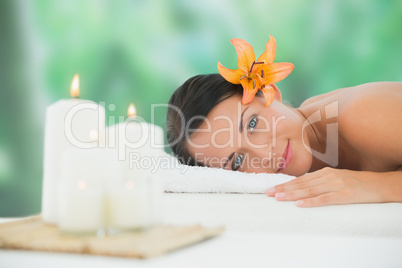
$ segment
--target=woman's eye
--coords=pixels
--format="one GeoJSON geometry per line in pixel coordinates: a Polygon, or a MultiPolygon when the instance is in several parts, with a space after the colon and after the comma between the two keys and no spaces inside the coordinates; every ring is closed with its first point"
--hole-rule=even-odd
{"type": "Polygon", "coordinates": [[[253,116],[250,121],[249,124],[248,128],[250,133],[251,132],[252,132],[256,126],[257,124],[257,116],[253,116]]]}
{"type": "Polygon", "coordinates": [[[238,155],[233,162],[233,164],[232,169],[235,170],[239,169],[241,165],[243,159],[243,155],[241,154],[242,155],[238,155]]]}

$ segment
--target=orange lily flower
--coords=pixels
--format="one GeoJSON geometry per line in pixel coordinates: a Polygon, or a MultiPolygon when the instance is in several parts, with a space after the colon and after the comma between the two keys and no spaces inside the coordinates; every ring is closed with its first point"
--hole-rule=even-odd
{"type": "Polygon", "coordinates": [[[243,93],[242,104],[247,104],[251,102],[258,90],[262,91],[264,95],[266,106],[270,105],[274,99],[275,93],[273,87],[269,85],[276,83],[287,77],[294,70],[294,65],[286,62],[278,63],[274,63],[274,59],[276,54],[276,40],[269,34],[270,38],[266,45],[265,51],[256,61],[254,51],[251,45],[247,42],[241,39],[232,39],[231,42],[235,47],[238,58],[238,69],[234,70],[228,69],[218,62],[218,72],[229,82],[235,84],[241,84],[243,87],[243,93]]]}

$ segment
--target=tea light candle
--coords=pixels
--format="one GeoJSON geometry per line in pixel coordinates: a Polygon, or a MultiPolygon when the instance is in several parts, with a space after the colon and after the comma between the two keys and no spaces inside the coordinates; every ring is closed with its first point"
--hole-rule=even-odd
{"type": "Polygon", "coordinates": [[[123,169],[114,152],[106,148],[96,148],[94,149],[74,149],[65,151],[63,155],[62,174],[61,180],[59,185],[58,220],[58,226],[63,232],[78,233],[95,232],[99,229],[104,226],[104,205],[105,191],[110,182],[121,179],[123,169]]]}
{"type": "Polygon", "coordinates": [[[127,180],[121,184],[116,184],[109,189],[106,198],[105,206],[106,210],[106,225],[112,229],[125,230],[139,230],[147,228],[150,224],[150,218],[149,203],[147,197],[146,185],[144,185],[144,180],[141,178],[127,180]]]}
{"type": "Polygon", "coordinates": [[[101,141],[104,140],[105,122],[105,108],[91,101],[78,99],[79,93],[79,78],[76,74],[71,82],[70,94],[75,99],[67,99],[61,100],[47,107],[44,148],[44,158],[42,196],[42,218],[45,223],[57,224],[57,199],[58,185],[61,175],[61,159],[63,151],[77,147],[83,147],[88,148],[95,147],[99,144],[93,139],[95,135],[97,140],[101,141]]]}
{"type": "Polygon", "coordinates": [[[102,227],[103,223],[103,204],[104,196],[102,188],[91,186],[87,180],[79,180],[74,183],[60,183],[58,206],[58,223],[59,229],[63,232],[78,234],[87,233],[94,233],[102,227]]]}

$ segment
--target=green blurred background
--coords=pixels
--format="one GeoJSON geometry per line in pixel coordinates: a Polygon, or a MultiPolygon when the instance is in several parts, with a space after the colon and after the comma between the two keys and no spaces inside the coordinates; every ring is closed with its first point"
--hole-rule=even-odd
{"type": "MultiPolygon", "coordinates": [[[[62,98],[68,98],[71,79],[76,72],[81,76],[81,98],[117,105],[114,112],[107,111],[109,115],[125,114],[129,102],[135,102],[138,114],[151,121],[150,105],[154,103],[166,103],[174,90],[188,78],[196,74],[217,72],[216,61],[220,61],[227,67],[235,69],[237,62],[235,51],[229,40],[235,37],[244,39],[252,44],[258,57],[263,51],[270,33],[276,38],[278,47],[276,61],[294,62],[295,68],[290,76],[278,84],[287,102],[296,106],[310,96],[349,86],[375,81],[402,81],[402,1],[333,0],[289,1],[220,1],[214,0],[198,1],[178,0],[88,1],[76,0],[54,1],[0,1],[0,89],[0,217],[21,216],[40,212],[42,176],[43,141],[46,106],[62,98]]],[[[155,123],[164,127],[166,109],[158,109],[155,123]]]]}

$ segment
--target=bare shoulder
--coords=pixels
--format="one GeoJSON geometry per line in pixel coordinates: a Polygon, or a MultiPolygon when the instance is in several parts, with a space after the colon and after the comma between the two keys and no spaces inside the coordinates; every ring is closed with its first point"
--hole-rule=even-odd
{"type": "Polygon", "coordinates": [[[371,82],[373,83],[368,83],[360,85],[353,87],[350,88],[357,98],[368,98],[376,96],[378,97],[381,96],[387,97],[391,95],[397,97],[401,97],[402,95],[402,82],[371,82]]]}
{"type": "Polygon", "coordinates": [[[339,95],[339,100],[341,105],[341,109],[350,116],[353,115],[360,118],[360,121],[370,120],[374,118],[368,118],[363,114],[378,115],[374,117],[383,116],[387,116],[387,118],[401,118],[402,114],[398,113],[402,111],[402,82],[376,82],[359,85],[354,87],[348,88],[348,91],[339,95]]]}
{"type": "Polygon", "coordinates": [[[382,159],[386,160],[390,163],[402,165],[402,126],[402,82],[377,82],[365,84],[350,88],[346,94],[342,94],[339,99],[339,130],[341,134],[350,144],[368,155],[375,155],[382,159]]]}
{"type": "Polygon", "coordinates": [[[338,95],[340,95],[351,88],[347,87],[349,88],[343,88],[335,90],[325,93],[315,96],[309,98],[303,102],[300,106],[300,108],[307,106],[311,104],[313,105],[320,101],[324,100],[330,97],[334,97],[338,95]]]}

